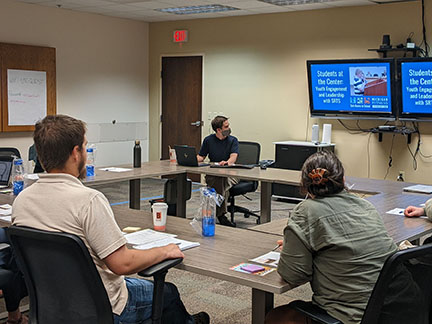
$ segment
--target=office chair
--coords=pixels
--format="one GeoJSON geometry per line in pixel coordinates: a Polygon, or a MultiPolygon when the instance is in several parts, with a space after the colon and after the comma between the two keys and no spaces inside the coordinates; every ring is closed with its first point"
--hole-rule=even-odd
{"type": "MultiPolygon", "coordinates": [[[[362,318],[361,324],[405,324],[409,323],[422,324],[429,324],[432,320],[431,312],[432,290],[432,244],[427,244],[422,246],[399,251],[394,254],[387,259],[381,271],[368,302],[366,309],[362,318]],[[415,294],[407,294],[402,291],[401,287],[408,286],[411,282],[417,291],[415,294]],[[391,284],[395,281],[396,276],[405,280],[400,280],[400,287],[392,287],[391,284]],[[394,297],[392,301],[385,299],[389,295],[394,297]],[[396,298],[394,293],[399,293],[396,298]]],[[[288,305],[312,319],[314,323],[331,324],[343,324],[342,322],[329,315],[319,307],[307,301],[295,300],[288,305]]]]}
{"type": "MultiPolygon", "coordinates": [[[[234,222],[234,214],[237,212],[243,213],[245,218],[252,216],[257,217],[257,224],[260,224],[260,216],[254,213],[246,208],[235,205],[235,197],[241,195],[250,200],[245,194],[256,191],[258,187],[258,181],[248,181],[242,180],[230,188],[229,193],[229,197],[228,201],[229,203],[228,210],[231,216],[231,222],[235,223],[234,222]]],[[[254,164],[258,165],[260,157],[260,144],[255,142],[239,141],[239,154],[236,163],[241,164],[254,164]]]]}
{"type": "Polygon", "coordinates": [[[44,171],[38,159],[36,150],[35,145],[36,144],[33,144],[29,147],[28,156],[29,161],[34,161],[35,165],[34,168],[35,169],[31,171],[34,173],[43,173],[44,171]]]}
{"type": "MultiPolygon", "coordinates": [[[[78,236],[66,233],[45,231],[26,227],[11,226],[8,230],[8,235],[16,256],[18,264],[24,276],[30,299],[30,306],[29,319],[31,324],[56,324],[60,323],[77,324],[110,324],[114,323],[111,305],[103,283],[92,259],[84,243],[78,236]]],[[[143,271],[143,275],[154,276],[155,286],[153,294],[153,303],[152,318],[145,323],[160,323],[163,303],[163,290],[165,275],[169,268],[181,262],[182,258],[166,260],[143,271]]]]}
{"type": "Polygon", "coordinates": [[[17,148],[9,147],[0,147],[0,155],[3,156],[10,156],[14,155],[19,158],[21,158],[21,155],[18,149],[17,148]]]}

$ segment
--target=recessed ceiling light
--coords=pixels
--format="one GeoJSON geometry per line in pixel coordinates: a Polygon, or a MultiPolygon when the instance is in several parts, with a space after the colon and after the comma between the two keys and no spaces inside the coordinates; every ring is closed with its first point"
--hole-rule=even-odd
{"type": "Polygon", "coordinates": [[[170,13],[180,15],[190,14],[207,13],[222,12],[226,11],[239,10],[241,9],[233,7],[215,4],[211,5],[190,6],[180,7],[170,8],[154,9],[157,11],[166,13],[170,13]]]}
{"type": "Polygon", "coordinates": [[[330,2],[335,0],[257,0],[259,1],[275,5],[282,6],[296,5],[313,4],[317,3],[330,2]]]}

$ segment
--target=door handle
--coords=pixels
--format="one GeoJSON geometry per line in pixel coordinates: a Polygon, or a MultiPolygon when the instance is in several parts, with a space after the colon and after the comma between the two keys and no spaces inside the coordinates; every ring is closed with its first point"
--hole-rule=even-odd
{"type": "Polygon", "coordinates": [[[197,122],[193,122],[192,121],[191,126],[195,126],[198,127],[202,126],[203,122],[204,121],[195,121],[197,122]]]}

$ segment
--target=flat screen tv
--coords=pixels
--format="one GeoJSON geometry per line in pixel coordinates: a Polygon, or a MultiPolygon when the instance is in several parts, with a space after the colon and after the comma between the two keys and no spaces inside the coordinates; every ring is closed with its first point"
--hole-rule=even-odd
{"type": "Polygon", "coordinates": [[[355,59],[351,60],[329,60],[307,61],[308,84],[309,90],[310,108],[311,116],[321,118],[381,119],[394,120],[396,116],[395,102],[394,97],[394,59],[355,59]]]}
{"type": "Polygon", "coordinates": [[[402,120],[432,120],[432,58],[405,58],[397,60],[399,83],[399,118],[402,120]]]}

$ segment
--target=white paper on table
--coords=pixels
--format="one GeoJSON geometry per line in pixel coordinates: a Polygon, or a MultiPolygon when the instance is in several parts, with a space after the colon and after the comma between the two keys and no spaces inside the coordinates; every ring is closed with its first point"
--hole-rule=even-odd
{"type": "Polygon", "coordinates": [[[174,244],[178,245],[181,251],[183,251],[200,245],[200,243],[198,242],[194,242],[178,239],[174,237],[167,237],[167,238],[147,243],[147,244],[136,245],[133,247],[134,249],[145,250],[157,247],[160,247],[165,246],[169,244],[174,244]]]}
{"type": "Polygon", "coordinates": [[[0,220],[6,221],[7,222],[11,222],[12,220],[11,221],[11,216],[0,216],[0,220]]]}
{"type": "Polygon", "coordinates": [[[37,180],[39,179],[39,175],[35,173],[31,173],[33,174],[25,174],[25,178],[32,180],[37,180]]]}
{"type": "Polygon", "coordinates": [[[404,209],[402,208],[395,208],[386,212],[388,214],[400,215],[404,215],[404,209]]]}
{"type": "Polygon", "coordinates": [[[103,171],[116,172],[125,172],[133,170],[129,168],[110,167],[105,167],[107,168],[100,168],[99,170],[103,171]]]}
{"type": "Polygon", "coordinates": [[[280,257],[280,252],[272,251],[269,252],[256,258],[248,260],[254,262],[268,266],[275,267],[277,267],[280,257]]]}
{"type": "Polygon", "coordinates": [[[403,190],[404,191],[412,192],[425,193],[432,193],[432,186],[428,185],[411,185],[413,186],[404,187],[403,190]]]}
{"type": "Polygon", "coordinates": [[[0,215],[3,216],[8,216],[12,214],[12,206],[9,204],[2,204],[4,205],[0,205],[0,215]]]}
{"type": "Polygon", "coordinates": [[[125,235],[125,237],[128,243],[134,245],[141,245],[151,243],[160,240],[172,237],[176,237],[178,235],[160,232],[150,229],[145,229],[143,230],[131,233],[125,235]]]}

